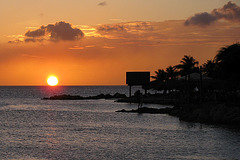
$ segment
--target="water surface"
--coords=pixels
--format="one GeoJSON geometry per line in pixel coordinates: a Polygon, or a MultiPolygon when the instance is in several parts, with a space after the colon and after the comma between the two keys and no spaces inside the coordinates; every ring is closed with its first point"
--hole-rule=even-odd
{"type": "MultiPolygon", "coordinates": [[[[136,104],[116,103],[112,100],[73,100],[65,101],[55,100],[53,101],[41,100],[42,97],[58,94],[66,94],[87,96],[103,93],[128,93],[128,88],[125,86],[93,86],[91,87],[84,86],[80,87],[0,87],[0,159],[86,159],[150,159],[224,159],[240,159],[240,131],[235,128],[227,128],[223,126],[207,125],[203,125],[196,123],[179,122],[178,118],[166,115],[137,114],[133,113],[117,113],[116,110],[123,109],[132,109],[137,107],[136,104]]],[[[160,108],[166,106],[160,105],[156,105],[146,104],[143,106],[160,108]]]]}

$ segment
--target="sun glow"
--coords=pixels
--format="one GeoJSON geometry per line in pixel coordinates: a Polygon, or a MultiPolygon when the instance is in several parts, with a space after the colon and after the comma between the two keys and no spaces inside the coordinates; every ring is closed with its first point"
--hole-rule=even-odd
{"type": "Polygon", "coordinates": [[[52,86],[56,86],[58,84],[58,80],[57,77],[53,76],[50,76],[47,80],[48,85],[52,86]]]}

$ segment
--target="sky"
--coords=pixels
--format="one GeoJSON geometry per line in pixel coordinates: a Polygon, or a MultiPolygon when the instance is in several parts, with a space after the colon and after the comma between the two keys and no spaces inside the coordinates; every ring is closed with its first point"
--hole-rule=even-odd
{"type": "Polygon", "coordinates": [[[46,79],[51,75],[57,76],[59,80],[59,85],[123,85],[126,83],[125,74],[129,71],[150,71],[153,76],[154,71],[178,64],[184,55],[191,55],[202,64],[209,60],[214,58],[220,48],[238,42],[240,38],[240,0],[180,0],[108,0],[104,1],[92,0],[0,0],[0,16],[1,20],[0,33],[0,85],[46,85],[46,79]]]}

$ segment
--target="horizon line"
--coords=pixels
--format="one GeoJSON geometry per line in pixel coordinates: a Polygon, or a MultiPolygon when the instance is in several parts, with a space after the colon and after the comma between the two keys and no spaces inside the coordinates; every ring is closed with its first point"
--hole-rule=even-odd
{"type": "Polygon", "coordinates": [[[0,85],[0,87],[66,87],[64,86],[68,87],[72,87],[85,86],[127,86],[127,84],[115,84],[113,85],[59,85],[55,86],[43,85],[0,85]]]}

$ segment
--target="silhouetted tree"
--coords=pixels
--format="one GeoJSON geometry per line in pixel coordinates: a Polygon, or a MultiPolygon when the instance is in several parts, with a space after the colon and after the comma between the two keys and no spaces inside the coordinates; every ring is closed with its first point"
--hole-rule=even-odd
{"type": "Polygon", "coordinates": [[[215,59],[214,59],[217,64],[217,78],[224,80],[228,80],[237,81],[239,82],[240,78],[240,44],[238,43],[235,44],[221,48],[218,52],[218,53],[215,57],[215,59]]]}
{"type": "Polygon", "coordinates": [[[197,61],[191,56],[184,55],[184,56],[180,62],[180,64],[175,66],[176,69],[178,69],[178,73],[182,76],[188,75],[188,74],[198,71],[198,69],[196,65],[198,65],[198,61],[197,61]]]}
{"type": "Polygon", "coordinates": [[[202,68],[203,74],[209,77],[213,77],[211,78],[215,77],[216,73],[216,62],[215,64],[214,60],[207,60],[207,62],[202,65],[202,68]]]}
{"type": "Polygon", "coordinates": [[[177,72],[176,74],[176,68],[170,65],[170,66],[166,68],[166,71],[167,79],[175,79],[176,77],[177,72]]]}
{"type": "Polygon", "coordinates": [[[158,69],[158,71],[155,71],[156,75],[154,76],[152,76],[150,77],[158,81],[162,82],[167,79],[167,75],[165,71],[162,69],[158,69]]]}

